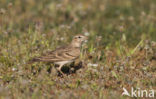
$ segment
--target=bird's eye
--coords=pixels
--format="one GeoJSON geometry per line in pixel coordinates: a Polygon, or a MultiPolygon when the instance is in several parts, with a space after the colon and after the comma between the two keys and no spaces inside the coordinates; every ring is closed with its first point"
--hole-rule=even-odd
{"type": "Polygon", "coordinates": [[[81,38],[81,36],[77,37],[80,38],[81,38]]]}

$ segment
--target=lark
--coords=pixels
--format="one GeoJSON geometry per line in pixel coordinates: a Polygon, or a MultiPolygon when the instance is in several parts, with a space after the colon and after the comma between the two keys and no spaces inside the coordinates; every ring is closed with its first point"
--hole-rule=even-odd
{"type": "Polygon", "coordinates": [[[64,74],[61,69],[62,69],[62,67],[66,64],[71,63],[79,57],[81,52],[81,47],[83,43],[83,42],[87,40],[87,37],[81,34],[77,34],[79,35],[74,36],[71,43],[69,45],[60,47],[61,48],[58,48],[53,51],[47,53],[39,57],[33,58],[32,61],[35,62],[50,62],[55,64],[59,66],[57,69],[63,76],[64,74]]]}

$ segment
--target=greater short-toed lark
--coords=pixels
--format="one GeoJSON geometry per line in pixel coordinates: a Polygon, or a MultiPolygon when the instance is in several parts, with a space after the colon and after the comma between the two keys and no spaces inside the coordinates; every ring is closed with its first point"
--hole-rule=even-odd
{"type": "Polygon", "coordinates": [[[82,44],[86,39],[87,41],[87,37],[81,34],[74,36],[71,43],[69,45],[58,48],[56,50],[49,52],[42,56],[34,58],[34,59],[31,60],[34,62],[39,62],[37,61],[47,62],[51,62],[55,64],[59,65],[58,71],[62,74],[64,75],[64,74],[61,70],[61,69],[65,64],[70,63],[72,62],[80,56],[80,49],[82,44]]]}

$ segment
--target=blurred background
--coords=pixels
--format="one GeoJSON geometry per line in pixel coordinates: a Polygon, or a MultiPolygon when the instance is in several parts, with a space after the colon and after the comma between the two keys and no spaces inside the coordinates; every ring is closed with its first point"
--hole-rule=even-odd
{"type": "Polygon", "coordinates": [[[154,79],[156,76],[156,42],[156,0],[0,0],[0,98],[4,99],[7,98],[14,98],[18,99],[25,98],[29,99],[48,98],[80,98],[84,99],[88,98],[92,99],[116,99],[116,97],[127,99],[129,98],[121,96],[123,86],[130,90],[131,87],[138,87],[144,89],[156,88],[156,80],[154,79]],[[78,72],[70,75],[66,78],[61,78],[52,74],[53,73],[50,65],[41,63],[29,65],[27,63],[32,57],[37,56],[47,51],[52,50],[59,46],[70,42],[73,36],[80,33],[90,36],[88,42],[84,47],[84,53],[81,58],[86,63],[85,68],[80,69],[78,72]]]}
{"type": "MultiPolygon", "coordinates": [[[[88,0],[90,1],[82,0],[39,0],[41,1],[35,0],[0,0],[0,22],[1,28],[0,32],[1,34],[0,38],[3,39],[7,32],[10,37],[27,34],[30,28],[34,28],[34,24],[37,23],[43,28],[42,34],[49,35],[53,34],[50,32],[56,33],[59,35],[65,35],[77,33],[81,33],[88,32],[93,36],[98,35],[102,36],[102,40],[103,44],[113,44],[124,36],[126,39],[129,45],[134,46],[140,41],[143,36],[149,39],[156,40],[156,16],[156,0],[115,0],[117,1],[111,0],[88,0]]],[[[50,38],[52,36],[47,36],[50,38]]]]}

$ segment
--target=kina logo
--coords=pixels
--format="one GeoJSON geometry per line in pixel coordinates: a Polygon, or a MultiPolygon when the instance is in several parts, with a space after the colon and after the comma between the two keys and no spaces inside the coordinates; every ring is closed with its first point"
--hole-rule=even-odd
{"type": "Polygon", "coordinates": [[[155,90],[143,90],[139,88],[135,89],[132,87],[130,92],[128,92],[126,88],[123,87],[123,91],[122,96],[136,97],[145,97],[152,98],[156,95],[153,94],[155,94],[155,90]]]}

